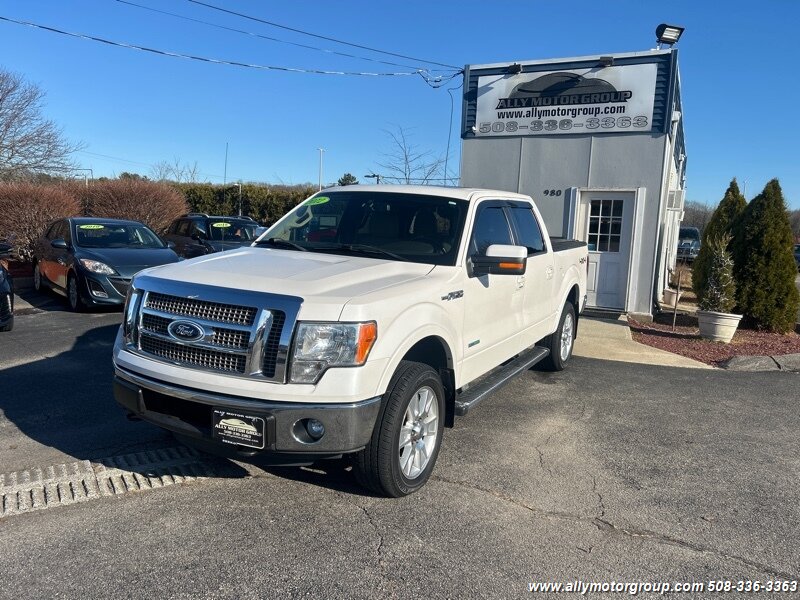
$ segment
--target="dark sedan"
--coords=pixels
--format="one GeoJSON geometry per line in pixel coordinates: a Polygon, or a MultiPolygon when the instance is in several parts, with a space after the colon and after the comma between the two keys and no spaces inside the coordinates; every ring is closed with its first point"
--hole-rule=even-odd
{"type": "MultiPolygon", "coordinates": [[[[13,281],[11,276],[5,268],[2,262],[0,262],[0,332],[12,331],[14,323],[14,316],[13,312],[14,294],[13,281]]],[[[10,256],[11,246],[4,243],[0,243],[0,259],[10,256]]]]}
{"type": "Polygon", "coordinates": [[[79,311],[89,306],[123,305],[133,275],[146,268],[177,262],[180,257],[150,229],[141,223],[125,220],[75,217],[61,220],[52,224],[44,235],[37,243],[34,254],[34,287],[38,290],[46,286],[66,297],[72,310],[79,311]]]}

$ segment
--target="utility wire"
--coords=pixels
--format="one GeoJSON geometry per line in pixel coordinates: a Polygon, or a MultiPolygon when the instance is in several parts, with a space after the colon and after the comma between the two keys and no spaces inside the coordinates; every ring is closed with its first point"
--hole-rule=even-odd
{"type": "Polygon", "coordinates": [[[286,44],[293,46],[339,56],[378,63],[396,67],[407,68],[423,71],[428,69],[406,64],[385,61],[378,59],[341,52],[286,40],[265,35],[249,31],[226,26],[147,6],[126,0],[115,0],[116,2],[160,14],[183,20],[192,22],[219,29],[274,42],[286,44]]]}
{"type": "MultiPolygon", "coordinates": [[[[143,51],[160,55],[217,64],[263,70],[329,75],[368,76],[376,77],[381,76],[406,76],[419,74],[427,82],[429,77],[421,71],[401,72],[387,72],[383,73],[371,72],[336,71],[309,69],[247,63],[185,54],[146,47],[122,42],[118,42],[98,37],[80,33],[70,32],[31,22],[0,16],[0,20],[8,22],[31,27],[71,37],[99,42],[109,45],[143,51]]],[[[434,82],[439,79],[435,78],[434,82]]]]}
{"type": "Polygon", "coordinates": [[[460,70],[460,67],[443,63],[413,57],[397,53],[382,50],[363,45],[353,43],[305,31],[234,11],[197,0],[186,0],[189,2],[199,5],[221,12],[297,33],[361,49],[405,59],[408,60],[460,70]]]}

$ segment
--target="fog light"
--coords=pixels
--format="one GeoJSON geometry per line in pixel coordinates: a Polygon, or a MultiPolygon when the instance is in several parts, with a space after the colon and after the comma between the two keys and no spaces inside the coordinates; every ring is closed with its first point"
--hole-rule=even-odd
{"type": "Polygon", "coordinates": [[[99,283],[90,280],[89,284],[90,290],[93,296],[101,298],[107,298],[109,297],[107,293],[99,283]]]}
{"type": "Polygon", "coordinates": [[[306,428],[308,433],[314,440],[318,440],[324,435],[325,431],[324,424],[320,421],[315,419],[309,419],[306,424],[306,428]]]}

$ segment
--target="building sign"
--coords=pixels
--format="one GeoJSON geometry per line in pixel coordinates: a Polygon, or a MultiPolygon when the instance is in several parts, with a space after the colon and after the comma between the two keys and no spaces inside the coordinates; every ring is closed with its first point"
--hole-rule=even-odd
{"type": "Polygon", "coordinates": [[[643,64],[528,73],[479,76],[475,136],[521,136],[644,131],[651,131],[652,124],[657,64],[643,64]]]}

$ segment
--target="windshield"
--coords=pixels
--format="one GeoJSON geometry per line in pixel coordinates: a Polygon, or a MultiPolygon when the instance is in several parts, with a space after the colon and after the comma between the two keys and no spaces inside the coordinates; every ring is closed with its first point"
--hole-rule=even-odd
{"type": "Polygon", "coordinates": [[[695,240],[699,242],[700,238],[699,229],[691,227],[686,228],[682,227],[679,232],[679,236],[681,240],[695,240]]]}
{"type": "Polygon", "coordinates": [[[80,223],[75,225],[75,239],[77,247],[90,248],[143,248],[152,249],[166,247],[153,231],[141,224],[99,223],[80,223]]]}
{"type": "Polygon", "coordinates": [[[272,240],[291,242],[302,249],[320,252],[368,255],[372,257],[430,264],[454,265],[468,206],[467,202],[443,197],[391,192],[342,192],[322,193],[306,201],[265,234],[262,244],[272,240]]]}
{"type": "Polygon", "coordinates": [[[252,241],[257,238],[256,230],[258,227],[257,223],[251,221],[225,220],[212,220],[208,221],[209,227],[209,239],[217,241],[230,241],[241,242],[252,241]]]}

